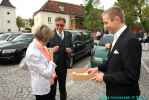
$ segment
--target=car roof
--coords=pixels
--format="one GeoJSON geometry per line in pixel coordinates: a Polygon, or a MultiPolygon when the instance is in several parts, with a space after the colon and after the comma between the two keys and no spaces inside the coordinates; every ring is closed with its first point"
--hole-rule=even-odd
{"type": "Polygon", "coordinates": [[[5,32],[1,34],[0,35],[4,35],[9,34],[7,35],[12,34],[22,34],[19,32],[5,32]]]}
{"type": "Polygon", "coordinates": [[[14,32],[6,32],[2,34],[0,34],[1,39],[3,37],[2,41],[3,40],[7,40],[7,39],[12,37],[13,36],[17,36],[21,34],[22,33],[14,32]]]}
{"type": "Polygon", "coordinates": [[[87,30],[85,30],[81,29],[83,30],[79,29],[72,30],[70,29],[65,29],[65,31],[76,32],[90,32],[87,30]]]}
{"type": "Polygon", "coordinates": [[[28,33],[26,32],[21,34],[34,34],[29,32],[30,33],[28,33]]]}

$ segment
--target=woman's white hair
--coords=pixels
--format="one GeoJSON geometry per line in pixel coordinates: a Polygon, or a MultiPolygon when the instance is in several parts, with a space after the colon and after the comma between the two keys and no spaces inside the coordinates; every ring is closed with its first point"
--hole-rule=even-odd
{"type": "Polygon", "coordinates": [[[48,38],[50,38],[54,35],[53,34],[50,28],[46,25],[36,25],[32,27],[32,33],[34,34],[35,38],[36,38],[41,41],[46,42],[50,39],[48,38]]]}

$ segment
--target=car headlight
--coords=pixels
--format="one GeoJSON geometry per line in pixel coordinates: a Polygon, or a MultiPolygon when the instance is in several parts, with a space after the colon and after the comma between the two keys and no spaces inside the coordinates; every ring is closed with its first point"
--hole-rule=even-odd
{"type": "Polygon", "coordinates": [[[4,54],[5,53],[13,53],[17,50],[15,49],[5,49],[1,52],[4,54]]]}

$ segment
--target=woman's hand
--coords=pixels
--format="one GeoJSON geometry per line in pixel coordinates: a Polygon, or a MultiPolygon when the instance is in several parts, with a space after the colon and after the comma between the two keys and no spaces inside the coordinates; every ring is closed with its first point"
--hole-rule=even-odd
{"type": "Polygon", "coordinates": [[[54,45],[53,50],[54,53],[59,51],[59,46],[55,46],[54,45]]]}

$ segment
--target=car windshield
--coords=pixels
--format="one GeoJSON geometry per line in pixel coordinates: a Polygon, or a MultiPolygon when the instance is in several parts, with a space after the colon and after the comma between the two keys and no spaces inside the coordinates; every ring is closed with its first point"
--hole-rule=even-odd
{"type": "Polygon", "coordinates": [[[65,30],[72,33],[72,41],[76,41],[76,40],[80,41],[89,40],[90,38],[90,32],[81,30],[65,30]]]}
{"type": "Polygon", "coordinates": [[[0,41],[3,40],[7,39],[7,37],[12,33],[2,33],[4,34],[0,34],[0,41]]]}
{"type": "Polygon", "coordinates": [[[12,41],[16,42],[17,41],[25,41],[29,42],[33,39],[33,35],[31,34],[21,34],[21,35],[12,40],[12,41]]]}
{"type": "Polygon", "coordinates": [[[72,41],[81,40],[81,34],[77,32],[72,32],[72,41]]]}
{"type": "Polygon", "coordinates": [[[15,34],[8,36],[9,37],[5,40],[7,41],[11,41],[16,38],[16,37],[20,35],[21,34],[15,34]]]}
{"type": "Polygon", "coordinates": [[[18,33],[2,33],[4,34],[0,34],[0,41],[7,40],[5,41],[10,41],[14,39],[15,38],[21,34],[18,33]]]}

